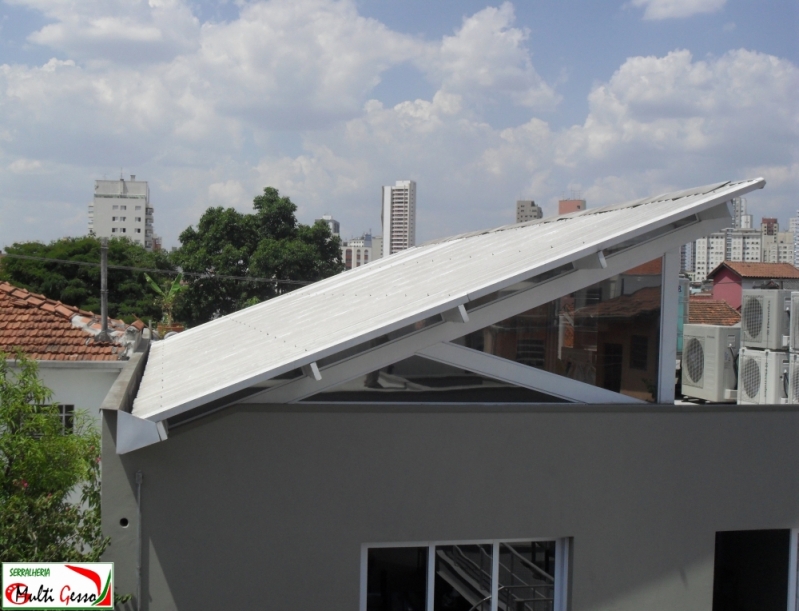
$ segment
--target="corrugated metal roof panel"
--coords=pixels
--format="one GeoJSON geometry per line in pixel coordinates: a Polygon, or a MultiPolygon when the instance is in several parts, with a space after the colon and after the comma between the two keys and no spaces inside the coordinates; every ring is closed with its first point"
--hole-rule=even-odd
{"type": "Polygon", "coordinates": [[[758,179],[734,183],[722,183],[634,202],[623,206],[613,206],[487,231],[467,234],[406,250],[192,329],[164,341],[154,343],[133,411],[137,416],[156,420],[229,394],[459,304],[673,223],[741,194],[763,186],[765,181],[758,179]]]}

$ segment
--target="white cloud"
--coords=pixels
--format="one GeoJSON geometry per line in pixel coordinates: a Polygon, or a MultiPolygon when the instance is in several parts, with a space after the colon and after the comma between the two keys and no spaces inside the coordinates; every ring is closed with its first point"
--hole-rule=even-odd
{"type": "Polygon", "coordinates": [[[17,159],[8,166],[9,171],[15,174],[27,174],[36,172],[41,169],[42,165],[39,160],[21,159],[17,159]]]}
{"type": "Polygon", "coordinates": [[[505,1],[499,8],[489,7],[469,17],[464,18],[461,28],[452,36],[445,36],[439,48],[434,50],[421,67],[437,81],[441,83],[443,91],[474,97],[480,100],[495,101],[500,97],[510,97],[516,104],[542,110],[552,109],[561,98],[539,76],[533,66],[529,52],[524,46],[530,34],[527,30],[511,27],[515,19],[513,6],[505,1]]]}
{"type": "Polygon", "coordinates": [[[38,10],[45,16],[54,21],[28,36],[29,41],[61,51],[75,58],[105,63],[111,61],[122,64],[166,61],[181,53],[191,51],[198,43],[199,23],[185,4],[179,0],[83,0],[76,2],[65,0],[6,0],[11,3],[38,10]]]}
{"type": "Polygon", "coordinates": [[[723,8],[727,0],[632,0],[631,5],[637,7],[645,7],[644,15],[644,19],[651,20],[657,20],[673,18],[683,18],[692,16],[696,14],[717,12],[723,8]]]}

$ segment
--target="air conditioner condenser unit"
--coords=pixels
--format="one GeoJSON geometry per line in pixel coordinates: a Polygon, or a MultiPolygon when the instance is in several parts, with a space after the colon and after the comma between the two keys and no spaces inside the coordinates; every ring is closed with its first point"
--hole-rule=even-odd
{"type": "Polygon", "coordinates": [[[787,290],[749,289],[742,291],[741,323],[742,331],[742,343],[744,347],[766,350],[783,350],[787,348],[787,344],[783,339],[790,334],[790,326],[791,292],[787,290]]]}
{"type": "Polygon", "coordinates": [[[682,391],[683,395],[713,402],[735,402],[736,375],[735,364],[738,357],[741,329],[737,327],[710,325],[686,324],[683,331],[682,376],[682,391]]]}
{"type": "Polygon", "coordinates": [[[799,404],[799,353],[792,353],[789,354],[789,381],[788,402],[792,404],[799,404]]]}
{"type": "Polygon", "coordinates": [[[745,347],[741,349],[738,364],[738,404],[764,404],[773,405],[788,403],[789,381],[789,356],[788,352],[755,350],[745,347]]]}
{"type": "Polygon", "coordinates": [[[795,291],[791,293],[790,318],[789,346],[790,352],[799,352],[799,292],[795,291]]]}

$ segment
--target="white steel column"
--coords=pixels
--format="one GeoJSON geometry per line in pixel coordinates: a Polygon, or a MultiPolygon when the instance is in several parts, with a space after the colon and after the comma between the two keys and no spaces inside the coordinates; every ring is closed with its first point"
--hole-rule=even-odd
{"type": "Polygon", "coordinates": [[[431,543],[428,548],[428,563],[427,580],[426,603],[426,611],[434,611],[435,593],[435,574],[436,576],[435,565],[436,559],[435,552],[436,548],[435,543],[431,543]]]}
{"type": "Polygon", "coordinates": [[[640,404],[644,401],[589,384],[472,349],[448,342],[444,342],[418,351],[417,355],[436,361],[522,387],[528,388],[570,401],[595,404],[618,404],[625,403],[640,404]]]}
{"type": "Polygon", "coordinates": [[[677,321],[679,305],[679,282],[680,260],[679,247],[664,254],[662,262],[660,330],[660,342],[658,388],[657,402],[663,404],[673,404],[675,399],[675,389],[677,334],[677,321]]]}
{"type": "Polygon", "coordinates": [[[500,543],[495,541],[492,545],[492,569],[491,592],[491,611],[498,611],[499,571],[499,549],[500,543]]]}

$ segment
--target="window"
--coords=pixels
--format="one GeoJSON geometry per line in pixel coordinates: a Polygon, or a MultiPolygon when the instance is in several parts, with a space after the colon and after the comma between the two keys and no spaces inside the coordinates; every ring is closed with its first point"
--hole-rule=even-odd
{"type": "Polygon", "coordinates": [[[73,405],[58,404],[59,416],[64,432],[71,432],[74,427],[74,413],[75,409],[73,405]]]}
{"type": "Polygon", "coordinates": [[[648,336],[632,335],[630,341],[630,358],[629,365],[631,369],[646,371],[647,370],[648,344],[648,336]]]}
{"type": "Polygon", "coordinates": [[[140,217],[135,217],[135,221],[137,222],[141,222],[142,218],[140,217]]]}
{"type": "Polygon", "coordinates": [[[126,210],[126,205],[121,205],[120,208],[122,210],[126,210]]]}
{"type": "Polygon", "coordinates": [[[119,220],[122,221],[126,221],[126,217],[122,216],[124,217],[119,217],[119,220]]]}
{"type": "Polygon", "coordinates": [[[126,233],[126,228],[121,228],[120,231],[122,233],[126,233]]]}
{"type": "Polygon", "coordinates": [[[114,216],[113,215],[111,220],[113,221],[117,221],[118,219],[118,217],[114,216]]]}
{"type": "Polygon", "coordinates": [[[792,539],[796,541],[789,529],[716,532],[712,611],[736,611],[740,609],[756,609],[760,611],[783,611],[796,606],[788,607],[789,588],[792,582],[790,572],[792,539]]]}
{"type": "MultiPolygon", "coordinates": [[[[655,350],[649,359],[649,346],[657,347],[660,327],[661,275],[662,261],[657,259],[469,334],[452,342],[472,349],[646,401],[653,401],[657,398],[658,358],[655,350]]],[[[533,286],[549,277],[543,273],[541,277],[524,281],[503,291],[467,303],[467,310],[477,309],[492,299],[501,298],[533,286]]],[[[568,273],[570,269],[552,270],[555,274],[568,273]]]]}
{"type": "Polygon", "coordinates": [[[119,206],[117,205],[112,205],[112,209],[115,210],[119,209],[119,206]]]}
{"type": "Polygon", "coordinates": [[[117,228],[112,228],[111,231],[112,233],[116,233],[117,232],[117,228]]]}
{"type": "Polygon", "coordinates": [[[453,610],[488,611],[496,609],[535,611],[564,611],[567,607],[567,584],[569,543],[567,539],[549,540],[458,542],[442,542],[401,546],[384,545],[364,546],[362,553],[365,582],[361,584],[361,611],[380,611],[398,609],[405,611],[446,611],[453,610]]]}
{"type": "Polygon", "coordinates": [[[135,210],[141,210],[142,207],[140,205],[136,205],[135,208],[135,210]]]}
{"type": "Polygon", "coordinates": [[[135,231],[137,233],[141,233],[141,229],[140,228],[136,228],[135,231]]]}

